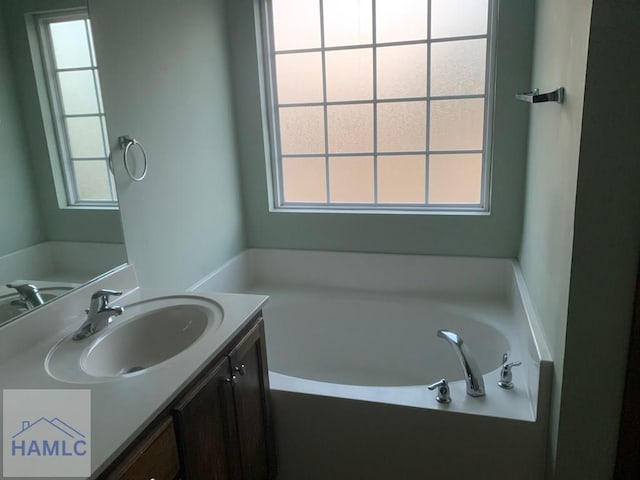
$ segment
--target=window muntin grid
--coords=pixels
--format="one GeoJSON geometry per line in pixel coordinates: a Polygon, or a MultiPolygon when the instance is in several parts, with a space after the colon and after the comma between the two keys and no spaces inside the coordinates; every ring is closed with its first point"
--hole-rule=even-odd
{"type": "Polygon", "coordinates": [[[117,198],[114,180],[108,164],[109,151],[104,109],[101,96],[98,72],[88,14],[85,10],[36,15],[46,83],[63,181],[68,207],[117,207],[117,198]],[[77,37],[73,43],[74,32],[77,37]]]}
{"type": "MultiPolygon", "coordinates": [[[[486,27],[483,33],[444,35],[446,29],[439,28],[439,38],[431,38],[431,15],[435,3],[440,11],[446,3],[440,0],[422,0],[427,12],[426,38],[417,38],[378,42],[376,38],[376,4],[382,0],[371,0],[371,33],[369,41],[342,45],[325,45],[324,6],[329,0],[306,2],[307,7],[316,4],[319,12],[319,45],[315,47],[307,34],[302,48],[292,48],[291,42],[284,48],[277,50],[273,2],[279,0],[265,0],[264,20],[267,66],[270,88],[273,190],[277,208],[328,209],[352,209],[377,210],[381,209],[422,210],[488,211],[489,195],[489,148],[493,45],[493,0],[458,0],[458,6],[480,8],[486,16],[486,27]],[[379,95],[379,52],[390,51],[397,47],[426,48],[426,84],[419,93],[415,88],[404,96],[379,95]],[[300,54],[320,56],[322,98],[305,101],[278,100],[278,61],[287,56],[293,57],[300,54]],[[362,52],[371,51],[372,87],[370,98],[356,94],[349,98],[336,98],[327,87],[327,71],[332,55],[362,52]],[[384,201],[389,195],[379,195],[380,185],[384,179],[380,177],[379,159],[387,160],[405,157],[415,158],[421,156],[424,160],[423,197],[421,201],[384,201]],[[373,164],[373,202],[361,201],[349,202],[332,199],[332,172],[330,166],[336,159],[350,157],[372,158],[373,164]],[[481,89],[451,84],[449,93],[441,87],[446,84],[440,81],[439,92],[432,94],[432,53],[434,44],[437,52],[453,45],[468,47],[459,54],[482,66],[481,89]],[[337,108],[349,106],[371,107],[372,141],[370,149],[332,149],[331,112],[337,108]],[[471,110],[477,120],[474,131],[460,146],[441,141],[438,149],[432,147],[431,137],[438,122],[431,122],[432,111],[466,101],[469,105],[482,104],[479,118],[477,108],[471,110]],[[386,135],[380,133],[381,112],[410,104],[423,106],[423,139],[412,144],[403,143],[396,149],[391,145],[380,145],[386,135]],[[295,200],[288,197],[284,168],[285,161],[289,166],[294,159],[324,160],[324,195],[322,200],[295,200]],[[430,195],[430,183],[440,178],[451,178],[456,169],[442,163],[442,159],[456,159],[458,165],[466,163],[478,178],[477,201],[459,200],[451,201],[451,195],[442,195],[442,185],[437,187],[438,194],[430,195]],[[303,138],[299,142],[307,147],[296,151],[286,147],[287,121],[283,122],[293,112],[310,107],[322,110],[322,118],[314,120],[315,138],[310,142],[303,138]],[[432,179],[430,173],[430,158],[438,163],[438,174],[432,179]],[[481,52],[482,59],[475,58],[470,51],[481,52]],[[324,141],[323,152],[317,145],[324,141]],[[469,140],[479,139],[475,144],[469,140]]],[[[469,120],[464,111],[451,115],[469,128],[469,120]]],[[[317,178],[318,161],[313,162],[316,173],[312,177],[317,178]]],[[[469,184],[469,178],[463,178],[460,185],[469,184]]],[[[370,169],[367,165],[366,176],[370,178],[370,169]]],[[[407,122],[414,129],[416,122],[407,122]]],[[[304,121],[295,123],[299,129],[304,121]]],[[[415,195],[406,197],[415,199],[415,195]]]]}

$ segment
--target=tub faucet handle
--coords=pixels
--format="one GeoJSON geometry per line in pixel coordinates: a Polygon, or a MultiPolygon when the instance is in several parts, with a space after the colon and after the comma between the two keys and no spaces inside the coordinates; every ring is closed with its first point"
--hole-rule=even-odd
{"type": "Polygon", "coordinates": [[[451,402],[450,392],[447,380],[443,378],[437,382],[427,386],[428,390],[433,390],[437,389],[436,402],[447,404],[451,402]]]}
{"type": "Polygon", "coordinates": [[[507,389],[512,389],[514,385],[512,379],[512,368],[522,365],[522,361],[511,362],[513,363],[508,363],[508,353],[504,353],[502,361],[503,364],[500,373],[500,379],[497,384],[502,388],[507,389]]]}

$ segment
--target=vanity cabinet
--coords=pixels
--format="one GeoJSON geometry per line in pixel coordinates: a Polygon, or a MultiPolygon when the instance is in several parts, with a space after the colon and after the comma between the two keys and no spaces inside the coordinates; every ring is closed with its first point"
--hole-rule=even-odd
{"type": "Polygon", "coordinates": [[[275,458],[270,411],[268,373],[263,322],[260,313],[229,344],[224,353],[212,361],[203,371],[125,452],[101,475],[100,479],[135,479],[175,480],[266,480],[275,478],[275,458]],[[162,439],[162,446],[158,446],[158,439],[162,439]]]}

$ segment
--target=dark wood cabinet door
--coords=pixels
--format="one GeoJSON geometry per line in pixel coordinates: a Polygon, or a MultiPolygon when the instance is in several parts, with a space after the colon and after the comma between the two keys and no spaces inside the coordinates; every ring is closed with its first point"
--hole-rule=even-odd
{"type": "Polygon", "coordinates": [[[275,478],[275,454],[273,448],[271,419],[270,412],[268,371],[266,356],[264,329],[263,322],[259,321],[239,343],[230,354],[230,364],[232,372],[237,378],[233,388],[237,427],[238,440],[243,480],[265,480],[275,478]]]}
{"type": "Polygon", "coordinates": [[[237,480],[242,478],[238,468],[239,460],[236,453],[237,447],[237,438],[235,426],[235,414],[233,406],[233,394],[230,382],[228,357],[224,357],[176,404],[172,411],[176,428],[183,480],[237,480]]]}
{"type": "Polygon", "coordinates": [[[165,417],[163,421],[144,437],[135,443],[133,448],[129,449],[124,458],[114,463],[100,478],[104,480],[139,480],[143,479],[168,480],[175,480],[179,474],[179,462],[173,423],[170,417],[165,417]]]}

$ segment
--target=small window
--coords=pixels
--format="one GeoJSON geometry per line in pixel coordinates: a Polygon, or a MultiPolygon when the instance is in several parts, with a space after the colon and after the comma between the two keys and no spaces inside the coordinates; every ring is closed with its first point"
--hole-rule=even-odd
{"type": "Polygon", "coordinates": [[[65,189],[64,197],[68,207],[117,207],[115,184],[108,163],[108,139],[98,73],[87,11],[76,11],[42,15],[36,16],[45,81],[53,127],[52,131],[47,133],[55,137],[59,165],[54,165],[62,174],[63,184],[55,187],[65,189]]]}
{"type": "Polygon", "coordinates": [[[271,126],[273,189],[276,208],[336,210],[488,211],[489,184],[489,123],[491,103],[492,0],[264,0],[264,25],[266,34],[271,126]]]}

